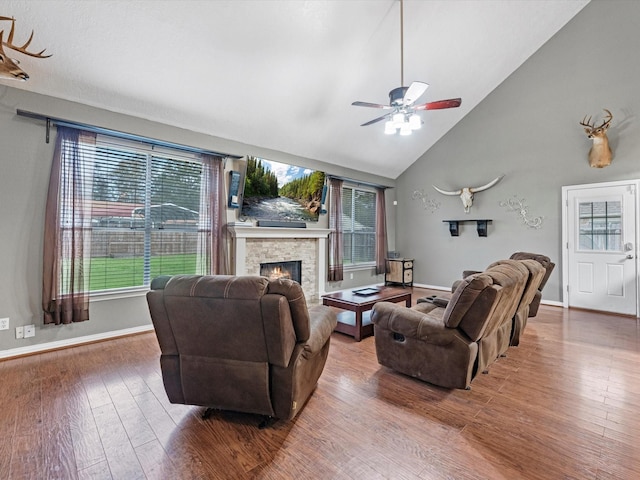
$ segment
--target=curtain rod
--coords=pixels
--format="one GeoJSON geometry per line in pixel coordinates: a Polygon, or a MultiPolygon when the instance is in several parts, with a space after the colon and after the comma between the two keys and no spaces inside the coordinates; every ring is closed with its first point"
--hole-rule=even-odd
{"type": "Polygon", "coordinates": [[[143,136],[110,129],[68,120],[28,111],[17,109],[17,115],[29,118],[46,121],[46,143],[49,143],[51,122],[58,125],[76,128],[81,128],[85,130],[97,133],[104,134],[124,139],[143,142],[193,153],[209,154],[236,159],[244,158],[242,156],[232,155],[170,142],[164,141],[143,136]]]}
{"type": "Polygon", "coordinates": [[[377,188],[384,188],[382,189],[394,188],[391,186],[361,181],[346,177],[328,174],[326,174],[327,177],[345,181],[349,183],[354,184],[357,186],[367,186],[377,188]]]}

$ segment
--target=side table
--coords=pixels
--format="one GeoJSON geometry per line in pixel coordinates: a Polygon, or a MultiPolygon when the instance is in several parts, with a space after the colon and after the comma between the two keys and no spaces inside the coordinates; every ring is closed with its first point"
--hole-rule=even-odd
{"type": "Polygon", "coordinates": [[[385,285],[394,284],[402,284],[403,287],[413,285],[413,269],[414,259],[404,258],[387,258],[386,262],[385,285]]]}

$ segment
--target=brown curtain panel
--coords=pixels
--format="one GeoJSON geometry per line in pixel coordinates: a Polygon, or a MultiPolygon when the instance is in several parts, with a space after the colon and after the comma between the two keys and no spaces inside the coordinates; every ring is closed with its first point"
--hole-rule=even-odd
{"type": "Polygon", "coordinates": [[[384,274],[386,270],[387,240],[386,218],[385,195],[385,188],[376,188],[376,274],[384,274]]]}
{"type": "Polygon", "coordinates": [[[52,165],[45,214],[43,265],[43,288],[42,303],[45,324],[65,324],[89,320],[89,293],[91,226],[91,193],[96,134],[58,126],[56,143],[52,165]]]}
{"type": "Polygon", "coordinates": [[[222,158],[210,155],[202,155],[203,172],[201,184],[200,207],[200,214],[198,238],[197,273],[202,275],[209,274],[217,275],[229,273],[228,242],[226,215],[226,206],[224,172],[224,162],[222,158]]]}
{"type": "Polygon", "coordinates": [[[343,253],[344,255],[342,220],[342,191],[343,181],[335,178],[329,178],[329,191],[330,195],[329,212],[329,227],[330,231],[329,236],[328,281],[339,281],[343,280],[343,253]]]}

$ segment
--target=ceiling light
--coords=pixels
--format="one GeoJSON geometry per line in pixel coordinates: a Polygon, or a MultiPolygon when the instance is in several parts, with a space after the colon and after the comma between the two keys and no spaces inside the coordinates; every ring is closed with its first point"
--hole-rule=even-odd
{"type": "Polygon", "coordinates": [[[410,122],[406,122],[404,123],[403,123],[400,129],[400,135],[404,136],[409,135],[411,135],[412,131],[411,127],[409,123],[410,122]]]}
{"type": "Polygon", "coordinates": [[[405,120],[405,115],[402,113],[398,112],[394,114],[393,113],[392,119],[393,123],[396,128],[399,128],[404,124],[405,120]]]}
{"type": "Polygon", "coordinates": [[[385,126],[384,133],[388,135],[391,135],[396,133],[396,128],[393,121],[391,120],[387,120],[389,121],[385,122],[385,126]]]}
{"type": "MultiPolygon", "coordinates": [[[[385,105],[376,103],[356,101],[351,105],[372,108],[386,109],[388,113],[360,125],[366,126],[390,119],[395,129],[403,129],[400,133],[404,135],[409,135],[411,131],[420,129],[422,124],[421,118],[415,114],[415,110],[423,110],[453,108],[460,106],[461,99],[457,98],[426,103],[421,105],[413,105],[426,91],[428,84],[418,81],[412,82],[409,86],[405,86],[404,81],[404,17],[403,0],[400,0],[400,86],[389,91],[389,104],[385,105]]],[[[395,133],[386,121],[384,131],[385,135],[395,133]]]]}
{"type": "Polygon", "coordinates": [[[422,123],[421,119],[419,115],[415,113],[413,113],[409,118],[409,123],[411,130],[417,130],[421,128],[422,123]]]}

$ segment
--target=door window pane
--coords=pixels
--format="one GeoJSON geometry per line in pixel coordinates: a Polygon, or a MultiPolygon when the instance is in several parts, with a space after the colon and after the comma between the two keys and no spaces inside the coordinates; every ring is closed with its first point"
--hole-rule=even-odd
{"type": "Polygon", "coordinates": [[[579,250],[586,251],[622,251],[622,241],[621,237],[622,225],[622,206],[621,201],[602,201],[598,202],[581,202],[578,207],[579,219],[579,250]]]}

